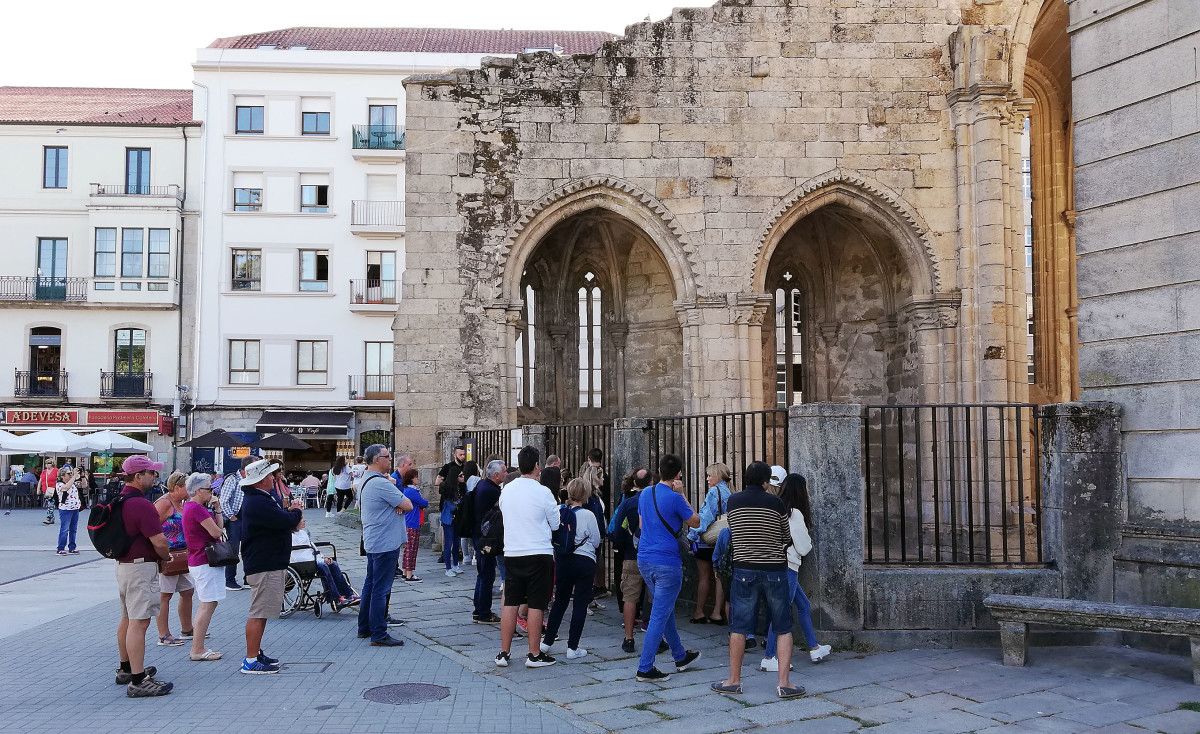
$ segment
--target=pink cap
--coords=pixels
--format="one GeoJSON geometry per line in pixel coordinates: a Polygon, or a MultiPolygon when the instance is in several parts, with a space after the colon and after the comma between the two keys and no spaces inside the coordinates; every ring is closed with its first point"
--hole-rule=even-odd
{"type": "Polygon", "coordinates": [[[136,455],[126,458],[122,465],[122,473],[128,475],[134,474],[145,471],[152,471],[159,472],[164,468],[164,463],[155,462],[151,461],[147,456],[141,455],[136,455]]]}

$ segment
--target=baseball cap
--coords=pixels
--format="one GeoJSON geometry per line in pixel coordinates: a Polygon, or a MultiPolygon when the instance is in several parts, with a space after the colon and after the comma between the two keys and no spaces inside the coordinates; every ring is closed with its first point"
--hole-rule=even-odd
{"type": "Polygon", "coordinates": [[[165,465],[162,463],[151,461],[147,456],[141,455],[133,455],[124,460],[122,464],[121,470],[123,474],[130,475],[146,471],[162,472],[161,471],[165,465]]]}
{"type": "Polygon", "coordinates": [[[239,482],[242,487],[251,486],[261,481],[281,466],[279,464],[268,459],[262,459],[251,463],[245,467],[245,477],[239,482]]]}
{"type": "Polygon", "coordinates": [[[771,468],[771,475],[769,480],[770,486],[781,486],[787,475],[786,470],[782,467],[774,464],[771,468]]]}

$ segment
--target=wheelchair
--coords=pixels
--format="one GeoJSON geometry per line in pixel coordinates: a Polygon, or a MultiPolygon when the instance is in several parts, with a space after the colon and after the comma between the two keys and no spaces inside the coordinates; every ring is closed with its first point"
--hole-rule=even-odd
{"type": "MultiPolygon", "coordinates": [[[[298,611],[312,610],[316,618],[321,618],[323,611],[322,606],[327,604],[332,612],[337,613],[342,607],[337,604],[336,599],[327,598],[316,567],[317,561],[313,560],[293,563],[289,563],[285,573],[284,588],[284,596],[280,617],[285,619],[298,611]],[[316,590],[311,588],[316,583],[316,590]]],[[[314,542],[317,549],[326,548],[330,551],[326,555],[335,562],[337,561],[336,547],[330,542],[314,542]]],[[[309,545],[293,546],[292,551],[309,550],[309,545]]],[[[343,570],[342,575],[347,584],[351,583],[349,577],[343,570]]]]}

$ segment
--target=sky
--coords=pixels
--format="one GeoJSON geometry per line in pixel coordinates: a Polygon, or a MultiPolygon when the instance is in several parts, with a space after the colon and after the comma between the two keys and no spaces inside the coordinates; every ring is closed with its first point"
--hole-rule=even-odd
{"type": "Polygon", "coordinates": [[[7,2],[0,28],[0,85],[178,88],[190,87],[195,50],[221,37],[295,26],[384,26],[506,28],[545,30],[600,30],[621,34],[626,26],[650,16],[654,21],[668,16],[674,6],[709,5],[711,0],[604,0],[590,3],[577,0],[394,0],[382,2],[311,0],[202,0],[193,3],[176,0],[58,0],[47,6],[37,2],[7,2]]]}

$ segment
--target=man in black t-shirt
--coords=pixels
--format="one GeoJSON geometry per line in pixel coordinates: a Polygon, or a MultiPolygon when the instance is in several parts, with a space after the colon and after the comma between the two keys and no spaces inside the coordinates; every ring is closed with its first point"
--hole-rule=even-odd
{"type": "Polygon", "coordinates": [[[454,446],[452,454],[452,460],[443,465],[439,471],[434,483],[434,488],[439,488],[442,482],[449,476],[452,471],[462,471],[466,456],[465,446],[461,445],[454,446]]]}

